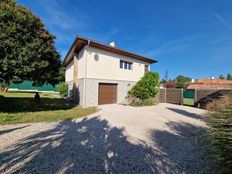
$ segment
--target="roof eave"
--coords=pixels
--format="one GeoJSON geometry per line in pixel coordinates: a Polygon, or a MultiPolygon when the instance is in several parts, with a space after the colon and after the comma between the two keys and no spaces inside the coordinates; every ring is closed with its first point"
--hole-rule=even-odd
{"type": "Polygon", "coordinates": [[[120,54],[122,54],[129,57],[150,63],[150,64],[158,62],[158,61],[153,59],[138,55],[139,54],[130,53],[132,52],[125,51],[121,49],[115,48],[108,45],[103,44],[99,42],[96,42],[87,38],[83,37],[82,37],[78,35],[73,42],[62,63],[62,65],[66,65],[71,61],[76,48],[75,47],[78,41],[78,40],[82,41],[83,45],[87,45],[89,40],[90,46],[91,46],[106,50],[120,54]]]}

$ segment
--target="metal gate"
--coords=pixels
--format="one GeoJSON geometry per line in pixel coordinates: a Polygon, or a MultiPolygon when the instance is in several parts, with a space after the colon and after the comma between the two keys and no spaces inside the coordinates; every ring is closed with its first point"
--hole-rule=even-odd
{"type": "Polygon", "coordinates": [[[190,106],[194,106],[195,102],[195,90],[189,90],[185,89],[183,92],[183,104],[186,105],[190,106]]]}

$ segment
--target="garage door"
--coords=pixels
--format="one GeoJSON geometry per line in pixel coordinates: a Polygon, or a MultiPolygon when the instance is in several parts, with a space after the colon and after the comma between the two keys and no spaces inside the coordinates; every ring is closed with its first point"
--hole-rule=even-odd
{"type": "Polygon", "coordinates": [[[99,83],[99,91],[98,102],[99,106],[101,104],[108,104],[115,103],[117,102],[116,97],[117,99],[117,84],[101,83],[99,83]]]}

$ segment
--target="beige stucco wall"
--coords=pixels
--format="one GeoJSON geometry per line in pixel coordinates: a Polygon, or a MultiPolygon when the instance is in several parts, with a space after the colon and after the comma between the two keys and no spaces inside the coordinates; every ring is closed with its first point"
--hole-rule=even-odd
{"type": "Polygon", "coordinates": [[[86,65],[85,67],[86,55],[86,51],[85,49],[81,49],[77,55],[74,55],[78,57],[78,79],[81,79],[85,77],[85,69],[86,65]]]}
{"type": "Polygon", "coordinates": [[[144,74],[144,67],[145,65],[149,65],[149,63],[141,61],[131,58],[117,54],[107,51],[91,47],[85,47],[85,54],[87,54],[87,78],[105,79],[108,80],[117,80],[134,81],[138,81],[144,74]],[[128,61],[133,63],[132,68],[132,70],[122,69],[120,67],[120,60],[128,61]],[[96,53],[98,56],[98,60],[99,61],[95,60],[95,57],[96,53]]]}
{"type": "Polygon", "coordinates": [[[65,81],[70,82],[68,81],[73,81],[74,69],[74,61],[73,60],[66,66],[65,75],[65,81]]]}
{"type": "MultiPolygon", "coordinates": [[[[124,101],[127,95],[128,90],[129,90],[134,86],[136,82],[128,81],[113,80],[95,79],[91,79],[87,78],[86,81],[86,96],[85,102],[81,102],[83,101],[81,98],[80,106],[82,103],[82,106],[87,107],[97,106],[98,104],[99,82],[100,83],[112,83],[117,84],[117,99],[116,103],[120,103],[124,101]]],[[[80,96],[82,94],[80,89],[80,96]]]]}
{"type": "MultiPolygon", "coordinates": [[[[78,89],[79,96],[78,98],[80,105],[83,105],[83,78],[84,78],[85,74],[84,67],[85,69],[85,60],[86,56],[85,51],[83,48],[78,54],[74,54],[74,58],[77,58],[78,60],[78,71],[77,75],[78,83],[77,83],[79,90],[78,89]],[[80,80],[81,78],[80,82],[79,84],[79,78],[80,80]]],[[[69,97],[71,97],[73,96],[73,92],[74,68],[74,59],[66,66],[65,75],[65,81],[69,86],[69,97]]]]}
{"type": "MultiPolygon", "coordinates": [[[[84,107],[92,106],[96,106],[98,103],[98,87],[99,83],[118,83],[117,90],[117,103],[122,102],[125,98],[129,89],[144,75],[145,65],[148,65],[150,70],[149,63],[141,61],[131,58],[99,49],[91,47],[85,46],[81,51],[73,56],[78,59],[78,100],[77,98],[78,104],[84,107]],[[120,60],[128,61],[133,63],[132,70],[122,69],[120,67],[120,60]],[[96,54],[98,55],[98,60],[94,59],[96,54]]],[[[71,91],[73,88],[74,68],[73,63],[74,65],[73,59],[66,68],[65,79],[69,85],[71,91]]]]}

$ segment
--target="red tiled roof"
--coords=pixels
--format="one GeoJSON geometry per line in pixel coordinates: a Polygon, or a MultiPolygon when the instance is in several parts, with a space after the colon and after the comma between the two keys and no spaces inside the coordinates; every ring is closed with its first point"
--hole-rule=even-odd
{"type": "Polygon", "coordinates": [[[232,89],[232,84],[220,83],[214,83],[216,84],[211,83],[211,84],[209,83],[207,84],[191,84],[186,88],[189,89],[232,89]]]}
{"type": "Polygon", "coordinates": [[[204,79],[200,79],[199,78],[198,83],[232,83],[232,80],[218,79],[213,79],[205,78],[204,79]]]}

